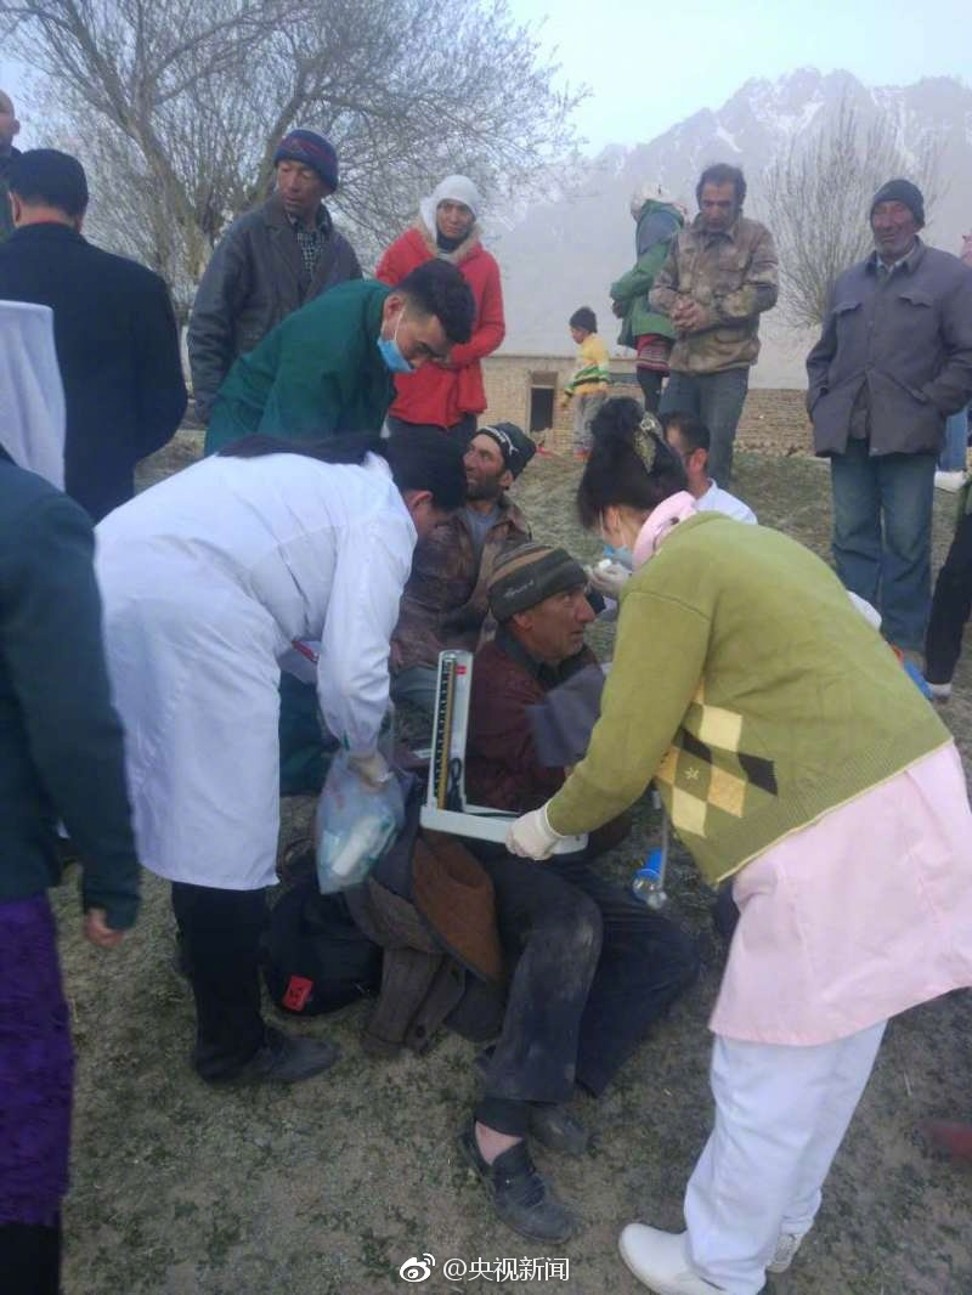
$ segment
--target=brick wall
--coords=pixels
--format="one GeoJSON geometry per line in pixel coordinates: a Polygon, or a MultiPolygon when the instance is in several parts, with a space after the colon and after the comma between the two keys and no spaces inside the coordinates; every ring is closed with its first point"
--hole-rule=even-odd
{"type": "MultiPolygon", "coordinates": [[[[568,449],[570,441],[570,412],[562,413],[558,407],[564,386],[577,365],[574,357],[509,354],[495,354],[482,361],[488,407],[481,420],[510,421],[527,430],[548,432],[546,443],[550,449],[568,449]]],[[[639,398],[641,394],[634,377],[634,359],[611,358],[612,379],[611,394],[639,398]]]]}

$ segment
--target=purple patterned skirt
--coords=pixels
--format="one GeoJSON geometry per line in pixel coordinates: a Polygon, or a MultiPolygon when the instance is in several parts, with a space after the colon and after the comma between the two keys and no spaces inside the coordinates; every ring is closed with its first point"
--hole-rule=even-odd
{"type": "Polygon", "coordinates": [[[73,1072],[74,1062],[67,1008],[61,982],[54,921],[46,893],[29,899],[0,902],[0,1224],[17,1223],[53,1226],[67,1190],[73,1072]]]}

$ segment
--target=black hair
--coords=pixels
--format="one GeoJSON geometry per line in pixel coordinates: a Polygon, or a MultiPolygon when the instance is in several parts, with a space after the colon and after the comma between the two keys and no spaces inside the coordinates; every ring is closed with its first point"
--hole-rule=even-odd
{"type": "Polygon", "coordinates": [[[571,315],[569,321],[569,327],[579,329],[591,333],[597,333],[597,320],[594,312],[589,306],[582,306],[571,315]]]}
{"type": "Polygon", "coordinates": [[[52,149],[34,149],[15,156],[9,167],[8,176],[8,188],[28,205],[43,205],[55,208],[73,219],[84,215],[89,199],[89,192],[84,168],[74,156],[52,149]]]}
{"type": "Polygon", "coordinates": [[[710,451],[711,438],[708,426],[694,415],[685,411],[674,411],[659,416],[665,435],[671,430],[678,432],[687,452],[691,453],[699,449],[710,451]]]}
{"type": "Polygon", "coordinates": [[[720,185],[733,183],[737,205],[741,208],[745,200],[747,189],[747,185],[743,172],[740,168],[724,163],[716,163],[708,166],[704,169],[699,179],[696,189],[696,201],[700,206],[703,186],[708,183],[720,185]]]}
{"type": "Polygon", "coordinates": [[[455,511],[465,502],[466,482],[462,448],[439,429],[414,427],[385,441],[376,433],[339,433],[314,442],[287,441],[263,434],[247,436],[218,450],[220,456],[248,459],[284,453],[307,457],[328,464],[361,464],[369,451],[386,459],[398,490],[426,490],[431,493],[433,505],[445,512],[455,511]]]}
{"type": "Polygon", "coordinates": [[[607,506],[625,506],[649,513],[668,497],[686,488],[686,475],[681,459],[647,423],[648,419],[658,425],[637,400],[625,397],[614,397],[606,400],[590,424],[593,440],[592,450],[577,490],[576,504],[579,520],[585,529],[594,529],[607,506]],[[644,448],[653,451],[650,470],[646,465],[644,448]],[[638,440],[644,444],[641,451],[636,447],[638,440]]]}
{"type": "Polygon", "coordinates": [[[438,259],[433,259],[423,263],[409,273],[393,290],[406,296],[422,314],[436,317],[441,325],[448,341],[453,345],[469,342],[475,320],[476,309],[474,297],[467,281],[454,264],[438,259]]]}
{"type": "Polygon", "coordinates": [[[426,490],[431,491],[433,506],[448,512],[455,511],[465,503],[467,489],[463,448],[444,431],[417,426],[391,436],[389,440],[382,442],[379,451],[389,463],[394,481],[400,490],[426,490]]]}

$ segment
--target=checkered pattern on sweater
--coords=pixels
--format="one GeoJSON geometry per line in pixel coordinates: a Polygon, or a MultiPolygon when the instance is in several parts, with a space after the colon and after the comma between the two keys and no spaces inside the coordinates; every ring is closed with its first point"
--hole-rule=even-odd
{"type": "Polygon", "coordinates": [[[701,684],[690,705],[675,743],[669,748],[655,776],[676,831],[708,837],[714,815],[728,815],[740,819],[766,798],[778,795],[773,760],[743,751],[743,716],[737,712],[707,704],[701,684]]]}

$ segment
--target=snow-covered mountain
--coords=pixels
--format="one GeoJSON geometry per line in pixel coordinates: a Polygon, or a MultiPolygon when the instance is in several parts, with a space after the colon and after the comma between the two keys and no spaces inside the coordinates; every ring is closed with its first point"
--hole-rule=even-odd
{"type": "MultiPolygon", "coordinates": [[[[761,217],[760,178],[796,137],[831,129],[843,100],[853,106],[864,124],[878,112],[891,117],[904,159],[918,158],[932,136],[942,141],[941,176],[948,187],[930,214],[925,238],[937,245],[957,252],[961,233],[972,227],[972,89],[951,78],[928,79],[906,87],[867,88],[844,70],[827,74],[805,67],[774,81],[749,80],[717,111],[703,109],[649,142],[630,148],[610,146],[594,159],[574,159],[572,166],[546,176],[542,196],[524,211],[490,217],[491,245],[503,268],[508,328],[504,351],[545,354],[571,351],[567,317],[581,304],[593,305],[607,340],[618,332],[608,306],[607,286],[634,261],[634,225],[629,212],[629,195],[641,180],[655,179],[694,211],[694,189],[699,172],[711,161],[727,161],[744,167],[750,191],[746,212],[761,217]]],[[[763,386],[801,385],[806,339],[790,333],[776,311],[764,319],[764,350],[753,380],[763,386]]]]}

